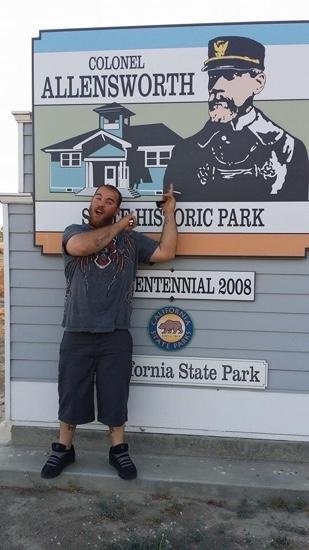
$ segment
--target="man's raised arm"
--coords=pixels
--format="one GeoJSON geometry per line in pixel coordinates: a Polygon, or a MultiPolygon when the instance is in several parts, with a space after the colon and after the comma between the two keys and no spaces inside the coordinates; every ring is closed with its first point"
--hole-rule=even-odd
{"type": "Polygon", "coordinates": [[[150,258],[150,262],[162,262],[170,260],[174,258],[176,253],[177,237],[177,229],[175,217],[175,211],[176,201],[173,192],[173,184],[170,184],[169,191],[163,195],[164,200],[163,207],[164,223],[158,248],[155,251],[150,258]]]}
{"type": "Polygon", "coordinates": [[[134,215],[130,213],[125,216],[115,223],[72,236],[67,242],[65,247],[68,254],[72,256],[87,256],[94,253],[97,253],[110,243],[112,239],[118,235],[121,231],[135,227],[136,223],[134,215]]]}

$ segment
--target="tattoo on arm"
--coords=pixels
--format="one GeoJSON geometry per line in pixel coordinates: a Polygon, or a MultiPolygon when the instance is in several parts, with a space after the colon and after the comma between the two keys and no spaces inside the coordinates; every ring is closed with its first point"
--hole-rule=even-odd
{"type": "Polygon", "coordinates": [[[74,431],[76,427],[76,426],[72,424],[68,424],[68,431],[74,431]]]}
{"type": "Polygon", "coordinates": [[[170,223],[171,219],[172,219],[171,215],[166,215],[164,218],[164,223],[165,225],[169,223],[170,223]]]}

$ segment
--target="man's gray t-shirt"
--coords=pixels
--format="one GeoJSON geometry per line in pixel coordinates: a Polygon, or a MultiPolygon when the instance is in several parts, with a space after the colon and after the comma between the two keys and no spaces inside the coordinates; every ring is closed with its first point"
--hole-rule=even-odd
{"type": "Polygon", "coordinates": [[[85,224],[81,225],[73,224],[64,229],[63,244],[66,284],[67,282],[65,301],[64,314],[62,326],[68,331],[79,332],[111,332],[117,329],[127,329],[130,325],[134,284],[138,263],[147,263],[157,247],[158,243],[142,234],[132,230],[123,231],[116,237],[101,251],[87,256],[71,256],[67,254],[65,247],[69,239],[74,235],[88,231],[93,231],[93,227],[85,224]]]}

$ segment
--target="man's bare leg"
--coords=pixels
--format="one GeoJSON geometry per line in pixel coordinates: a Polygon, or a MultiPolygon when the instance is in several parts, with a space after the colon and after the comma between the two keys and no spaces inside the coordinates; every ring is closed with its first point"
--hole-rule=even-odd
{"type": "Polygon", "coordinates": [[[123,426],[115,427],[109,427],[109,434],[111,441],[112,446],[115,446],[119,444],[124,443],[124,435],[125,425],[121,425],[123,426]]]}
{"type": "Polygon", "coordinates": [[[60,426],[59,443],[65,445],[68,451],[71,447],[75,433],[76,427],[76,425],[64,423],[65,422],[60,422],[60,426]]]}

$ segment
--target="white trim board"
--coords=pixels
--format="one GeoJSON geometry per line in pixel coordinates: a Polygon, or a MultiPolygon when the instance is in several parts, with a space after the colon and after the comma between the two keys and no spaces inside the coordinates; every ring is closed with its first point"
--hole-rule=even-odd
{"type": "Polygon", "coordinates": [[[24,189],[24,123],[18,121],[18,193],[23,193],[24,189]]]}
{"type": "MultiPolygon", "coordinates": [[[[308,421],[309,397],[306,393],[278,392],[265,392],[250,390],[239,390],[183,387],[139,386],[132,385],[130,390],[128,431],[140,431],[154,433],[166,433],[267,439],[309,441],[309,426],[308,421]]],[[[57,382],[11,381],[11,419],[14,425],[57,425],[57,382]]]]}
{"type": "Polygon", "coordinates": [[[32,204],[33,201],[32,196],[30,193],[14,193],[10,194],[0,194],[0,202],[3,204],[32,204]]]}

